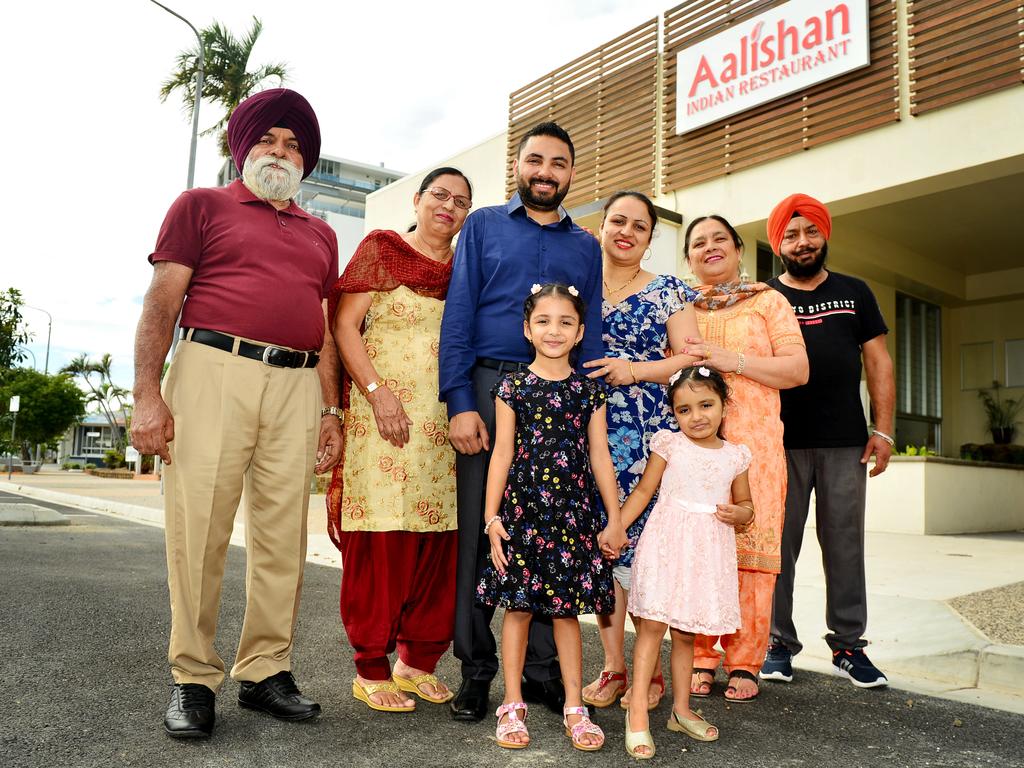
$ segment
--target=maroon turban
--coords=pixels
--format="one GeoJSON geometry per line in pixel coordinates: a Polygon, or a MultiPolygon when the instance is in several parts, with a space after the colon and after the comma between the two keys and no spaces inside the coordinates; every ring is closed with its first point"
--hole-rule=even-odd
{"type": "Polygon", "coordinates": [[[303,96],[292,90],[281,87],[260,92],[248,98],[236,107],[229,120],[227,130],[229,148],[237,169],[241,173],[245,160],[253,146],[273,127],[287,128],[293,132],[298,142],[303,161],[302,178],[306,178],[314,169],[319,158],[321,141],[317,118],[311,106],[303,96]]]}
{"type": "Polygon", "coordinates": [[[768,218],[766,227],[769,242],[775,254],[780,254],[780,247],[788,224],[793,217],[797,215],[804,217],[817,227],[827,241],[830,237],[832,223],[830,214],[826,206],[817,200],[805,194],[797,193],[786,198],[773,209],[768,218]]]}

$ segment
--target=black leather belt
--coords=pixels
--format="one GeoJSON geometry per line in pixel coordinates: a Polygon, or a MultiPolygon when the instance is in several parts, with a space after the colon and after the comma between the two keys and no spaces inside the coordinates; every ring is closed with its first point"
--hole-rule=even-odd
{"type": "Polygon", "coordinates": [[[476,365],[495,370],[501,373],[509,371],[522,371],[528,368],[529,363],[525,362],[514,362],[482,357],[476,359],[476,365]]]}
{"type": "MultiPolygon", "coordinates": [[[[309,352],[297,351],[271,345],[261,345],[238,339],[237,356],[260,361],[269,366],[283,368],[312,368],[317,365],[319,358],[318,352],[309,352]]],[[[203,329],[191,329],[182,327],[180,338],[232,353],[235,345],[236,337],[215,331],[203,329]]]]}

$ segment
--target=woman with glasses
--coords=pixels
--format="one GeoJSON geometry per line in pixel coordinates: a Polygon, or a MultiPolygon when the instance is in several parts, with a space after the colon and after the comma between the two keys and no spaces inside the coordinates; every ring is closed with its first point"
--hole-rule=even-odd
{"type": "Polygon", "coordinates": [[[452,241],[461,228],[472,204],[471,182],[457,169],[443,166],[427,174],[413,198],[417,226],[409,233],[375,230],[363,240],[330,294],[329,309],[334,339],[344,364],[341,403],[345,442],[343,456],[334,472],[327,496],[329,536],[342,553],[341,614],[354,655],[357,674],[352,687],[354,697],[378,712],[410,712],[416,707],[410,694],[439,705],[453,697],[451,691],[433,675],[436,663],[449,646],[453,631],[457,524],[454,453],[449,443],[445,405],[438,400],[438,351],[441,316],[451,273],[452,241]],[[388,657],[397,650],[393,669],[388,657]]]}

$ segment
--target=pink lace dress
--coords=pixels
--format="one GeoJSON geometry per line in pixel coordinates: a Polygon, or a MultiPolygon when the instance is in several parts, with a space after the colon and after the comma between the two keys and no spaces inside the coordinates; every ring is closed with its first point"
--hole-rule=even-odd
{"type": "Polygon", "coordinates": [[[664,430],[653,435],[649,448],[667,461],[656,505],[637,544],[627,610],[633,615],[667,624],[678,630],[714,636],[733,633],[741,626],[740,617],[735,533],[733,527],[719,521],[714,515],[717,504],[730,502],[732,481],[749,467],[751,454],[747,446],[726,442],[718,449],[702,448],[681,433],[664,430]]]}

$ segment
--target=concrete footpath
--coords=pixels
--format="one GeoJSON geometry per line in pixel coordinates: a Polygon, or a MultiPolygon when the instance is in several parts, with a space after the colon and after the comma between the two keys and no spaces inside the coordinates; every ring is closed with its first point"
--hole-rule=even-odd
{"type": "MultiPolygon", "coordinates": [[[[0,598],[3,647],[0,670],[7,685],[0,726],[0,764],[6,768],[237,766],[248,768],[317,768],[399,766],[557,766],[599,768],[632,764],[623,748],[624,713],[616,706],[593,714],[608,736],[605,748],[593,754],[575,751],[564,736],[558,716],[531,705],[529,723],[533,744],[524,751],[508,752],[493,744],[494,718],[478,724],[452,723],[445,708],[421,702],[413,715],[373,713],[351,697],[352,659],[337,612],[339,570],[322,565],[308,565],[292,665],[302,689],[321,703],[324,716],[313,722],[288,725],[236,706],[237,684],[227,679],[217,699],[217,728],[212,740],[182,743],[167,738],[160,725],[170,689],[165,654],[169,622],[162,531],[126,518],[0,491],[0,511],[29,504],[67,516],[69,526],[0,526],[0,598]]],[[[1024,718],[1012,712],[889,688],[863,691],[834,676],[799,669],[793,684],[765,684],[758,701],[740,706],[723,701],[721,674],[713,697],[694,703],[723,733],[717,743],[701,744],[664,729],[672,703],[668,696],[651,716],[657,754],[650,765],[761,768],[831,765],[873,768],[1024,766],[1024,718]]],[[[230,666],[241,625],[245,579],[243,550],[232,547],[228,555],[216,647],[230,666]]],[[[585,678],[596,676],[601,661],[596,628],[583,626],[585,678]]],[[[457,661],[445,654],[437,669],[439,677],[454,684],[459,678],[457,661]]],[[[491,707],[503,696],[500,678],[491,689],[491,707]]]]}

